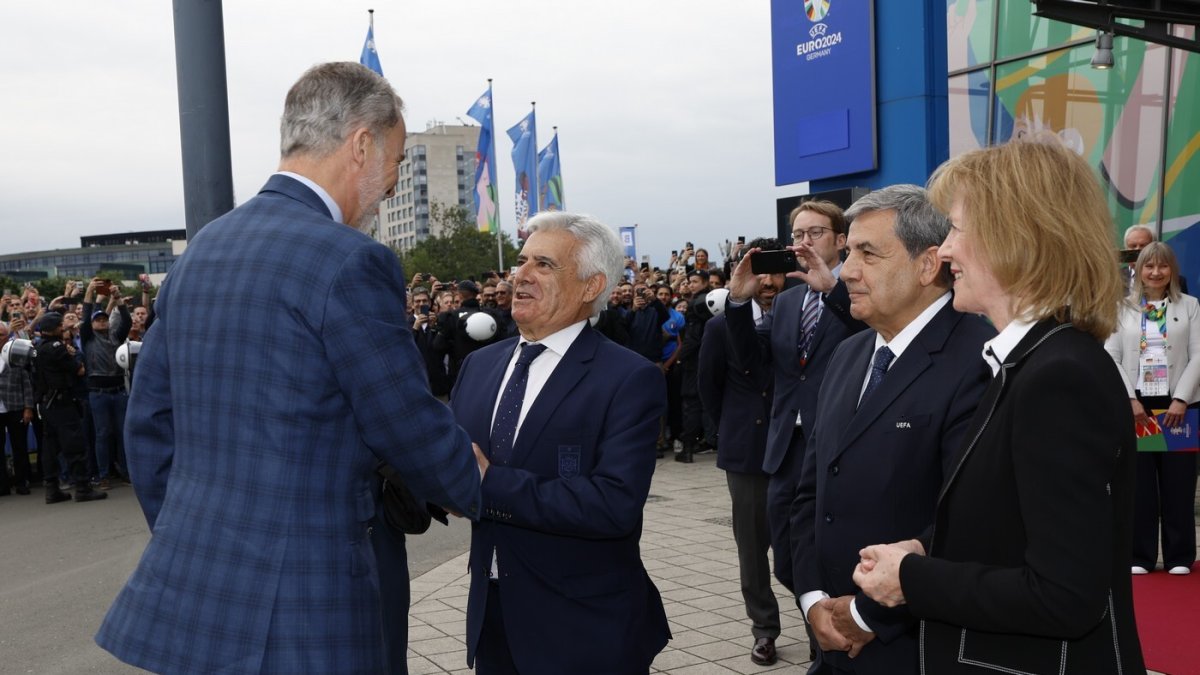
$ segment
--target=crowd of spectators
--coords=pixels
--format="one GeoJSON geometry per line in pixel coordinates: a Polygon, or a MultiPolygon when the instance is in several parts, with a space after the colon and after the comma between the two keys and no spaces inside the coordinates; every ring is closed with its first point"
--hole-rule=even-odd
{"type": "MultiPolygon", "coordinates": [[[[130,381],[127,370],[118,364],[117,351],[125,342],[139,341],[153,321],[152,286],[144,278],[133,292],[109,280],[94,278],[88,282],[68,281],[61,294],[47,301],[32,284],[19,290],[6,288],[0,301],[0,345],[14,340],[30,340],[35,348],[42,342],[41,327],[51,322],[62,325],[62,341],[82,369],[70,396],[82,416],[87,480],[90,486],[103,491],[129,482],[124,463],[123,425],[130,381]]],[[[30,368],[4,366],[0,375],[0,425],[4,434],[5,471],[0,471],[0,496],[30,494],[32,487],[44,481],[50,494],[69,488],[71,479],[65,459],[60,457],[56,476],[48,478],[35,453],[47,446],[36,373],[30,368]]]]}

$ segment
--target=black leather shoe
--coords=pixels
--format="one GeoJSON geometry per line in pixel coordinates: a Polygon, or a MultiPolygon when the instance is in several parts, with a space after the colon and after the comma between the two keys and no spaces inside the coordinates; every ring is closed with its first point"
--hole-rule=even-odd
{"type": "Polygon", "coordinates": [[[776,663],[777,657],[775,646],[775,639],[770,637],[763,637],[756,640],[751,652],[751,658],[752,662],[758,665],[768,666],[776,663]]]}
{"type": "Polygon", "coordinates": [[[45,499],[46,504],[53,504],[71,500],[71,496],[67,493],[60,490],[55,491],[47,491],[45,499]]]}
{"type": "Polygon", "coordinates": [[[26,485],[22,484],[18,484],[15,488],[16,493],[19,495],[30,495],[30,488],[26,485]]]}
{"type": "Polygon", "coordinates": [[[674,458],[675,461],[685,463],[693,463],[693,453],[689,450],[685,450],[681,452],[676,454],[674,458]]]}
{"type": "Polygon", "coordinates": [[[108,498],[108,493],[94,490],[80,491],[82,490],[76,490],[74,498],[75,502],[85,502],[89,501],[102,500],[108,498]]]}

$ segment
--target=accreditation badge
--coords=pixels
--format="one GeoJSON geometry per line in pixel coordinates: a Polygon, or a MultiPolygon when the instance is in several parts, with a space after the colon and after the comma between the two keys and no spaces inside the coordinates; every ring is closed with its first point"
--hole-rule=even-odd
{"type": "Polygon", "coordinates": [[[1143,355],[1140,359],[1140,372],[1138,389],[1143,397],[1160,396],[1169,396],[1169,374],[1167,361],[1165,355],[1143,355]]]}

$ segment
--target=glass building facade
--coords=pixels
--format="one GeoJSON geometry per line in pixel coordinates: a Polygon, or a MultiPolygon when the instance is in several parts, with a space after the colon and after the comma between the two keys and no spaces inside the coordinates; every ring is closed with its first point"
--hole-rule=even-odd
{"type": "MultiPolygon", "coordinates": [[[[1200,274],[1200,205],[1200,54],[1121,36],[1114,37],[1114,69],[1097,71],[1089,65],[1095,50],[1095,30],[1032,16],[1036,6],[1028,0],[947,0],[949,133],[951,155],[1015,139],[1055,136],[1090,162],[1102,183],[1114,221],[1113,240],[1119,247],[1124,230],[1134,224],[1147,224],[1175,247],[1186,273],[1200,274]]],[[[1176,27],[1176,35],[1191,37],[1193,28],[1176,27]]]]}

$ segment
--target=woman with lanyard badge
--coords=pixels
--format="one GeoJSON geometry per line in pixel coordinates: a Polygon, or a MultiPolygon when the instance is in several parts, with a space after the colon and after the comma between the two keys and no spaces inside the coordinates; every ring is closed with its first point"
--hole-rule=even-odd
{"type": "MultiPolygon", "coordinates": [[[[1165,410],[1160,423],[1166,433],[1185,424],[1185,411],[1200,399],[1200,304],[1195,297],[1180,292],[1177,259],[1168,245],[1156,241],[1141,250],[1135,266],[1134,280],[1126,306],[1122,308],[1118,330],[1106,341],[1106,348],[1122,371],[1137,427],[1155,424],[1153,410],[1165,410]]],[[[1151,452],[1138,453],[1132,574],[1145,574],[1154,569],[1157,560],[1160,516],[1164,569],[1175,575],[1189,574],[1196,557],[1194,502],[1197,473],[1196,453],[1151,452]]]]}

